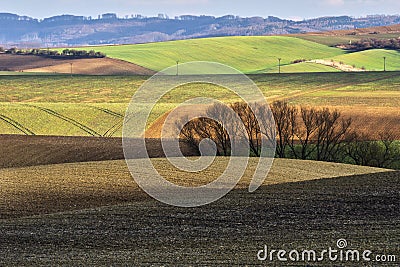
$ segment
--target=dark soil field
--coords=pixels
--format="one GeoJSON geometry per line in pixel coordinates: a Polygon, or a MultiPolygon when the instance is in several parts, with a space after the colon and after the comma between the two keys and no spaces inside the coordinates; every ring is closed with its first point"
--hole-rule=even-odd
{"type": "MultiPolygon", "coordinates": [[[[121,138],[91,137],[43,136],[8,135],[0,135],[0,169],[5,168],[20,167],[42,165],[66,163],[97,161],[125,159],[124,157],[121,138]]],[[[146,139],[148,156],[154,158],[165,157],[159,139],[146,139]]],[[[183,143],[181,145],[182,153],[187,156],[193,156],[198,153],[183,143]]]]}
{"type": "Polygon", "coordinates": [[[21,71],[25,69],[34,68],[38,68],[48,66],[56,65],[65,62],[64,59],[53,59],[44,57],[29,55],[16,55],[4,54],[0,54],[0,71],[21,71]]]}
{"type": "MultiPolygon", "coordinates": [[[[14,218],[5,215],[3,202],[0,223],[0,265],[7,266],[190,266],[399,266],[399,262],[379,264],[375,262],[307,262],[262,262],[257,259],[257,252],[267,245],[271,249],[301,250],[308,249],[319,251],[331,247],[335,249],[337,240],[347,239],[348,249],[371,250],[374,256],[380,254],[400,256],[400,214],[399,210],[400,172],[381,172],[381,173],[346,176],[328,179],[265,185],[254,193],[248,193],[246,189],[236,189],[220,200],[206,207],[186,209],[171,207],[157,202],[133,187],[121,184],[119,192],[125,202],[104,204],[108,200],[100,193],[105,191],[94,191],[92,198],[98,196],[100,207],[74,211],[62,211],[58,213],[25,217],[21,214],[14,218]]],[[[67,200],[61,198],[48,203],[49,208],[67,200]]],[[[43,191],[38,199],[42,199],[53,191],[43,191]]],[[[277,177],[291,176],[286,173],[277,171],[277,177]]],[[[318,166],[309,164],[309,171],[317,170],[318,166]]],[[[86,202],[88,195],[82,195],[82,202],[86,202]]],[[[288,161],[294,168],[301,166],[288,161]]],[[[28,170],[20,170],[28,176],[28,170]]],[[[112,184],[119,184],[117,178],[112,184]]],[[[57,180],[62,178],[53,176],[57,180]]]]}
{"type": "Polygon", "coordinates": [[[123,159],[123,155],[121,138],[107,138],[85,137],[37,136],[11,135],[0,135],[0,155],[0,168],[20,167],[27,166],[41,165],[62,163],[107,160],[123,159]]]}

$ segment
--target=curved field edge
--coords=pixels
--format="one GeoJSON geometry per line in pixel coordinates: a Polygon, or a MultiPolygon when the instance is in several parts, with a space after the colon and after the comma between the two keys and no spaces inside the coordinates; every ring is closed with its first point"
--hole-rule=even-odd
{"type": "MultiPolygon", "coordinates": [[[[147,197],[143,199],[117,205],[46,215],[4,220],[0,220],[0,229],[2,236],[0,264],[7,266],[44,265],[78,265],[91,266],[108,265],[151,266],[191,266],[194,262],[201,266],[259,266],[261,262],[257,258],[257,252],[267,245],[269,249],[302,250],[310,249],[320,252],[329,248],[337,248],[337,239],[347,239],[349,249],[368,250],[373,252],[372,256],[385,254],[396,255],[400,252],[398,244],[400,212],[398,208],[400,177],[398,172],[385,172],[265,186],[251,194],[244,189],[234,190],[217,202],[202,207],[187,209],[167,206],[147,197]]],[[[326,257],[317,266],[329,266],[333,263],[326,257]]],[[[83,191],[80,197],[85,200],[90,197],[83,191]]],[[[130,197],[143,198],[138,194],[131,193],[130,197]]],[[[292,261],[278,266],[292,266],[292,261]]],[[[396,262],[381,266],[395,266],[396,262]]],[[[61,202],[57,200],[53,205],[61,202]]]]}
{"type": "MultiPolygon", "coordinates": [[[[315,63],[303,62],[299,63],[291,64],[281,66],[281,73],[315,73],[322,72],[320,73],[331,72],[339,72],[341,71],[337,69],[332,67],[319,64],[315,63]]],[[[277,73],[280,71],[276,68],[272,68],[272,69],[263,70],[257,73],[277,73]]]]}
{"type": "Polygon", "coordinates": [[[0,75],[11,74],[13,73],[17,75],[44,74],[52,74],[61,73],[70,75],[72,70],[72,74],[101,75],[151,75],[155,73],[152,71],[128,62],[120,60],[108,58],[82,59],[67,59],[63,58],[57,59],[48,58],[43,56],[31,55],[22,55],[0,54],[0,69],[9,71],[0,71],[0,75]]]}
{"type": "MultiPolygon", "coordinates": [[[[124,161],[105,161],[101,162],[74,163],[20,168],[0,169],[0,187],[2,191],[0,198],[0,218],[15,217],[58,212],[131,202],[144,201],[150,199],[138,187],[132,178],[124,161]]],[[[269,174],[264,183],[266,185],[297,182],[317,179],[382,172],[388,171],[381,169],[340,164],[320,162],[280,159],[276,159],[269,174]]],[[[196,186],[207,183],[215,179],[228,162],[229,158],[216,158],[213,164],[205,172],[195,173],[186,173],[176,169],[165,159],[152,159],[155,168],[170,181],[183,186],[196,186]]],[[[251,158],[245,173],[236,189],[247,187],[257,165],[257,159],[251,158]]],[[[147,176],[146,170],[139,170],[134,175],[147,176]]]]}
{"type": "MultiPolygon", "coordinates": [[[[185,209],[167,206],[150,199],[146,201],[124,203],[117,205],[84,210],[6,220],[0,220],[0,229],[2,236],[0,264],[7,266],[21,265],[80,265],[89,266],[110,265],[149,266],[192,266],[194,261],[199,266],[260,266],[256,253],[265,246],[275,249],[312,249],[320,252],[331,247],[336,247],[337,239],[346,238],[350,249],[370,250],[375,253],[398,255],[399,251],[398,242],[399,230],[398,223],[400,216],[398,206],[400,178],[399,173],[388,172],[265,186],[251,195],[244,189],[234,190],[221,200],[204,207],[185,209]]],[[[329,266],[333,264],[326,258],[317,266],[329,266]]]]}
{"type": "Polygon", "coordinates": [[[400,61],[400,51],[383,49],[373,49],[357,52],[349,53],[333,57],[327,59],[331,59],[337,62],[342,62],[345,64],[359,68],[363,68],[369,71],[384,71],[384,65],[386,65],[386,71],[392,71],[399,70],[399,66],[398,62],[400,61]],[[385,64],[384,57],[386,60],[386,64],[385,64]]]}

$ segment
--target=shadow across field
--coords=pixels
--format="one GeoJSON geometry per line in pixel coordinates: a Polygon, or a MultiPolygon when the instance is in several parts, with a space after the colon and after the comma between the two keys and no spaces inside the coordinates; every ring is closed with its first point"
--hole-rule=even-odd
{"type": "MultiPolygon", "coordinates": [[[[78,265],[93,266],[106,265],[157,266],[256,266],[263,264],[281,266],[286,264],[278,262],[261,262],[257,260],[257,252],[266,245],[276,249],[307,249],[322,250],[331,247],[336,248],[336,241],[341,238],[347,239],[349,248],[363,250],[368,249],[376,253],[399,255],[400,217],[399,207],[400,187],[400,172],[384,172],[310,181],[265,186],[251,194],[244,189],[234,190],[221,200],[205,207],[186,209],[167,206],[145,197],[141,202],[57,214],[4,220],[0,220],[0,265],[78,265]]],[[[314,265],[326,266],[333,264],[325,261],[314,265]]],[[[289,263],[285,265],[305,266],[305,263],[289,263]]],[[[340,266],[356,265],[338,262],[340,266]]]]}
{"type": "MultiPolygon", "coordinates": [[[[0,169],[0,219],[14,218],[85,209],[134,202],[146,201],[150,198],[137,186],[124,160],[117,161],[109,161],[59,164],[17,168],[8,168],[0,169]]],[[[295,182],[360,174],[384,172],[388,170],[382,169],[332,163],[282,159],[276,159],[263,185],[268,185],[295,182]]],[[[165,159],[152,159],[153,166],[160,174],[171,182],[183,186],[199,186],[207,184],[219,177],[225,169],[230,158],[217,158],[208,169],[198,173],[190,173],[177,169],[165,159]]],[[[257,158],[251,158],[243,176],[236,188],[247,188],[258,164],[257,158]]],[[[148,177],[152,174],[148,168],[140,168],[131,171],[135,177],[148,177]]],[[[143,159],[136,159],[138,167],[144,164],[143,159]]]]}

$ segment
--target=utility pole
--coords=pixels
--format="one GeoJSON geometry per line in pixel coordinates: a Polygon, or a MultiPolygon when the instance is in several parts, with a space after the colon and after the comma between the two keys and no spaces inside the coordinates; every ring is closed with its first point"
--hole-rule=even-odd
{"type": "Polygon", "coordinates": [[[73,72],[73,64],[71,61],[70,66],[70,74],[72,78],[73,72]]]}
{"type": "Polygon", "coordinates": [[[281,71],[281,58],[278,58],[278,72],[280,75],[281,71]]]}
{"type": "Polygon", "coordinates": [[[383,57],[384,61],[384,73],[386,70],[386,57],[383,57]]]}
{"type": "Polygon", "coordinates": [[[176,76],[180,75],[179,74],[179,60],[177,60],[176,63],[176,76]]]}

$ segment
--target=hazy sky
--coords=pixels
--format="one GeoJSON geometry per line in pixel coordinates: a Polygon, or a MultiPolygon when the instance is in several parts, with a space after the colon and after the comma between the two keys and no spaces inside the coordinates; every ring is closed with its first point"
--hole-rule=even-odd
{"type": "Polygon", "coordinates": [[[265,0],[248,0],[244,1],[226,0],[116,0],[43,0],[36,1],[26,0],[14,0],[12,1],[2,1],[0,8],[0,12],[8,12],[40,18],[64,14],[69,14],[91,16],[96,16],[103,13],[110,12],[116,13],[120,16],[135,14],[140,14],[148,16],[154,16],[160,13],[166,13],[172,17],[176,15],[190,14],[197,15],[203,14],[219,16],[229,14],[244,16],[260,16],[264,17],[272,15],[284,18],[299,19],[332,15],[342,15],[361,16],[369,14],[400,14],[400,0],[275,0],[271,1],[265,0]]]}

